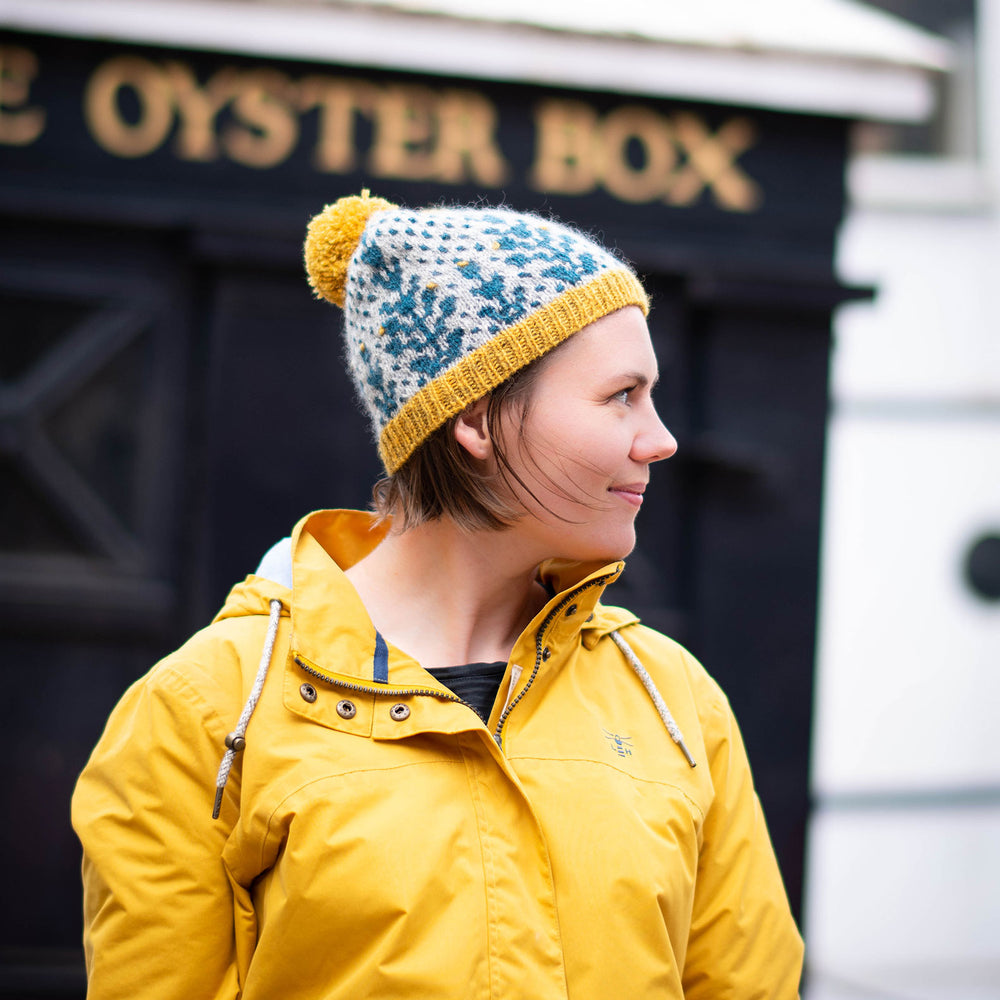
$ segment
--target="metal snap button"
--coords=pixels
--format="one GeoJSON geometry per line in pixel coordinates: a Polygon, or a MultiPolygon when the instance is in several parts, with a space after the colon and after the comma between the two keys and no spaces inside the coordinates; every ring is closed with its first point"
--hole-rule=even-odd
{"type": "Polygon", "coordinates": [[[541,657],[543,661],[547,661],[551,655],[551,650],[549,647],[545,647],[542,652],[541,657]]]}
{"type": "Polygon", "coordinates": [[[345,699],[338,702],[336,708],[338,714],[345,719],[352,719],[357,713],[356,705],[350,700],[345,699]]]}
{"type": "Polygon", "coordinates": [[[315,702],[318,696],[315,688],[312,684],[304,683],[300,687],[300,695],[306,702],[311,703],[315,702]]]}
{"type": "Polygon", "coordinates": [[[390,715],[393,720],[398,721],[403,721],[409,717],[410,713],[410,709],[406,704],[400,703],[396,703],[390,710],[390,715]]]}
{"type": "Polygon", "coordinates": [[[566,617],[570,617],[574,615],[578,609],[577,604],[573,604],[569,605],[565,612],[566,617]]]}

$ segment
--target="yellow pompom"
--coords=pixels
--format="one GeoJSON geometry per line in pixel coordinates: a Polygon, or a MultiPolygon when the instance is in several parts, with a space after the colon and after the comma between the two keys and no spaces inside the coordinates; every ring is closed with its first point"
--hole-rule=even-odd
{"type": "Polygon", "coordinates": [[[398,207],[388,201],[374,197],[365,188],[359,196],[346,196],[326,207],[309,222],[304,250],[305,262],[309,283],[317,295],[339,306],[344,307],[348,264],[359,243],[368,219],[374,212],[398,207]]]}

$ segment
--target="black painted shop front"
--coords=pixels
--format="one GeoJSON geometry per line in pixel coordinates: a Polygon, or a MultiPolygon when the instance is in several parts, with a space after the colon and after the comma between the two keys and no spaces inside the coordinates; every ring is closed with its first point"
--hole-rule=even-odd
{"type": "Polygon", "coordinates": [[[72,785],[114,702],[133,679],[210,618],[233,583],[308,509],[365,505],[378,470],[373,446],[339,362],[338,312],[309,297],[299,251],[306,220],[324,204],[363,187],[404,205],[477,200],[554,214],[600,235],[634,261],[653,294],[650,326],[663,368],[657,403],[681,450],[656,476],[640,518],[640,546],[610,599],[686,643],[727,690],[741,723],[793,906],[801,903],[831,311],[849,294],[833,278],[833,243],[842,212],[847,123],[838,119],[687,103],[8,34],[0,43],[0,471],[4,516],[0,522],[0,750],[6,763],[0,845],[8,866],[0,916],[0,997],[83,996],[78,850],[67,816],[72,785]]]}

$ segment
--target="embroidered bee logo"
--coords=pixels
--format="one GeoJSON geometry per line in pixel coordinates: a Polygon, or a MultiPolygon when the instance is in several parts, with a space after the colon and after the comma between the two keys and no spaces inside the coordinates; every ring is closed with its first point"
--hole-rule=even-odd
{"type": "Polygon", "coordinates": [[[627,757],[632,756],[632,737],[610,732],[607,730],[602,730],[603,734],[607,740],[612,750],[620,757],[627,757]]]}

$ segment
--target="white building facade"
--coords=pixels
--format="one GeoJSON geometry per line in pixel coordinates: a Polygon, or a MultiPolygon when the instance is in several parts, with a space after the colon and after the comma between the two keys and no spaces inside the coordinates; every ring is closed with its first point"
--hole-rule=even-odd
{"type": "Polygon", "coordinates": [[[837,261],[844,281],[877,287],[875,303],[842,306],[835,328],[813,766],[815,806],[811,829],[806,919],[814,1000],[895,997],[911,1000],[1000,998],[1000,756],[994,723],[1000,703],[1000,608],[996,558],[1000,533],[1000,3],[982,0],[977,9],[978,141],[957,155],[857,157],[849,176],[852,208],[843,228],[837,261]]]}

